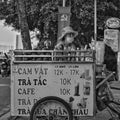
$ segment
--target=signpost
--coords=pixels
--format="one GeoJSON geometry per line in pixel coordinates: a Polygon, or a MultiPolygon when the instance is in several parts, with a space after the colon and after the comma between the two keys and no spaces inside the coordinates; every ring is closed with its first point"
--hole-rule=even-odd
{"type": "Polygon", "coordinates": [[[118,80],[120,80],[120,31],[118,29],[120,26],[120,19],[113,17],[111,18],[110,18],[106,21],[106,25],[107,29],[105,29],[104,34],[104,40],[107,45],[111,47],[114,52],[117,52],[117,68],[118,76],[118,80]]]}
{"type": "Polygon", "coordinates": [[[120,37],[120,33],[119,30],[113,29],[106,29],[104,32],[104,41],[106,44],[107,45],[111,47],[114,52],[118,52],[118,41],[120,37]]]}

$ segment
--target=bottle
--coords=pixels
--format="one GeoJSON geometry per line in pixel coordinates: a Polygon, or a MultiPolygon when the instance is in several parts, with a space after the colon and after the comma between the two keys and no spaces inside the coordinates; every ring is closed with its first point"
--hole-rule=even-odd
{"type": "Polygon", "coordinates": [[[90,82],[86,82],[84,86],[83,85],[83,89],[84,95],[90,95],[90,82]]]}
{"type": "Polygon", "coordinates": [[[79,86],[80,88],[79,83],[77,83],[75,87],[75,91],[74,96],[80,96],[79,91],[79,86]]]}
{"type": "Polygon", "coordinates": [[[53,53],[53,61],[57,61],[56,57],[57,53],[56,55],[56,50],[57,50],[55,46],[53,53]]]}
{"type": "Polygon", "coordinates": [[[68,54],[67,60],[70,61],[71,61],[70,55],[71,57],[70,51],[68,54]]]}
{"type": "Polygon", "coordinates": [[[79,61],[79,48],[77,48],[76,55],[76,61],[79,61]]]}
{"type": "MultiPolygon", "coordinates": [[[[63,55],[66,56],[68,55],[67,48],[68,47],[64,46],[64,51],[63,55]]],[[[63,57],[65,58],[62,60],[67,61],[67,57],[63,57]]]]}
{"type": "Polygon", "coordinates": [[[71,57],[72,55],[71,61],[75,61],[75,56],[74,58],[75,54],[75,50],[72,46],[71,51],[71,57]]]}
{"type": "Polygon", "coordinates": [[[83,47],[81,47],[80,58],[81,61],[84,61],[85,59],[85,51],[83,47]]]}
{"type": "Polygon", "coordinates": [[[61,56],[59,57],[59,61],[63,61],[63,50],[64,48],[62,44],[59,45],[59,50],[58,50],[59,52],[58,52],[58,56],[61,56]],[[60,51],[59,50],[60,50],[60,51]]]}
{"type": "Polygon", "coordinates": [[[68,55],[67,60],[70,61],[71,61],[71,46],[67,46],[68,55]]]}

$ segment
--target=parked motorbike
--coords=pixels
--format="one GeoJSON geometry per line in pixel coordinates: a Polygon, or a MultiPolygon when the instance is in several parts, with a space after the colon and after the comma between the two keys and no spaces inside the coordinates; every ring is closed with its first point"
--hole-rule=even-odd
{"type": "Polygon", "coordinates": [[[5,58],[1,65],[1,76],[4,77],[8,77],[10,74],[10,60],[8,56],[7,57],[7,53],[6,55],[5,53],[6,59],[5,58]]]}
{"type": "Polygon", "coordinates": [[[103,80],[99,82],[100,81],[97,81],[96,90],[96,100],[97,108],[100,112],[101,111],[105,109],[107,109],[111,115],[111,118],[108,120],[119,120],[120,118],[120,100],[115,98],[112,91],[114,89],[120,90],[120,88],[116,86],[112,85],[115,83],[117,84],[119,83],[120,85],[120,82],[118,81],[116,81],[115,73],[113,72],[110,73],[110,74],[105,77],[105,79],[103,79],[103,80]]]}

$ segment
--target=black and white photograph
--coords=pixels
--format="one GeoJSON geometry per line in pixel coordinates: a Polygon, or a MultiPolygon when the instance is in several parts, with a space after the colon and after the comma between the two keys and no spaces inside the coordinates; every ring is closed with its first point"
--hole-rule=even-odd
{"type": "Polygon", "coordinates": [[[0,120],[120,120],[120,0],[0,0],[0,120]]]}

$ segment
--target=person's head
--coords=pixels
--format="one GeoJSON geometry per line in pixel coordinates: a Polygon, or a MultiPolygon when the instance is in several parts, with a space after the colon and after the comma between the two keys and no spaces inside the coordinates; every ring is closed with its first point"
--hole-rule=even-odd
{"type": "Polygon", "coordinates": [[[65,44],[68,44],[73,42],[74,40],[74,34],[72,33],[68,33],[64,36],[64,40],[65,44]]]}
{"type": "Polygon", "coordinates": [[[57,39],[60,41],[62,41],[66,44],[72,43],[74,40],[74,39],[78,34],[78,32],[73,30],[70,26],[68,26],[62,29],[62,35],[57,39]]]}
{"type": "Polygon", "coordinates": [[[45,41],[44,42],[44,46],[46,47],[50,47],[51,45],[51,41],[47,40],[45,41]]]}

